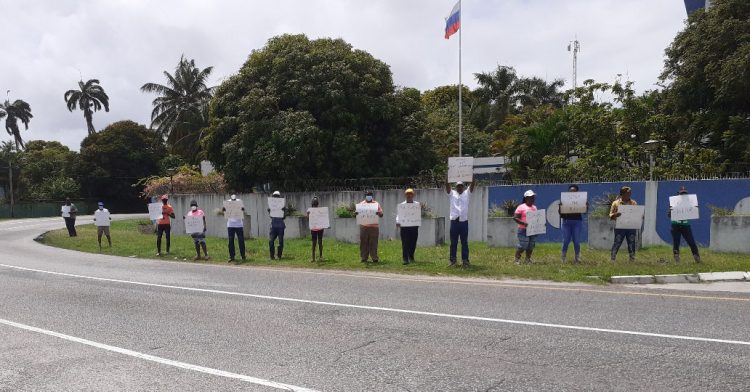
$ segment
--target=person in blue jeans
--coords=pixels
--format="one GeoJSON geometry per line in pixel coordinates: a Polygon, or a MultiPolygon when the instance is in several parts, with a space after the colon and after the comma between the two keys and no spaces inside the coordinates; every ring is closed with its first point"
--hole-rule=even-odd
{"type": "Polygon", "coordinates": [[[450,184],[446,182],[446,191],[448,195],[450,203],[450,256],[450,266],[454,266],[456,263],[458,239],[460,239],[461,243],[461,254],[463,266],[469,266],[468,227],[468,219],[470,195],[474,192],[475,183],[471,183],[468,190],[465,190],[464,182],[456,182],[456,189],[452,190],[450,184]]]}
{"type": "MultiPolygon", "coordinates": [[[[563,241],[561,259],[562,263],[565,263],[567,258],[567,253],[571,240],[573,243],[575,254],[574,264],[575,262],[577,264],[581,262],[580,255],[581,230],[583,225],[581,213],[560,213],[562,223],[561,227],[563,232],[563,241]]],[[[579,192],[579,187],[574,184],[569,186],[568,192],[579,192]]]]}
{"type": "MultiPolygon", "coordinates": [[[[284,236],[285,228],[284,217],[271,217],[271,226],[269,234],[269,245],[270,259],[274,261],[277,257],[280,261],[282,257],[284,245],[284,236]],[[275,242],[278,237],[279,243],[276,254],[274,254],[275,242]]],[[[273,198],[281,198],[281,195],[279,191],[274,191],[272,195],[273,198]]],[[[284,215],[286,215],[286,208],[282,208],[285,212],[284,215]]],[[[270,214],[270,208],[268,210],[270,214]]]]}

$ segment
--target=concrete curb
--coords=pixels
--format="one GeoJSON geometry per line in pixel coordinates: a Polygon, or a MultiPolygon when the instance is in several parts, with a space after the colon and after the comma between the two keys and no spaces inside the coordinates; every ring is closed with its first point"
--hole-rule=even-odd
{"type": "Polygon", "coordinates": [[[610,283],[621,284],[642,284],[661,283],[665,284],[674,283],[693,283],[706,282],[729,281],[750,281],[750,272],[733,271],[731,272],[716,272],[689,274],[655,275],[614,276],[610,278],[610,283]]]}

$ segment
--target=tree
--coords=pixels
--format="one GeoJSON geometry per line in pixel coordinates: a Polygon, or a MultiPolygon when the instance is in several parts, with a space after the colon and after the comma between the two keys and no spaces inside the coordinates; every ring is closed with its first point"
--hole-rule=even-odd
{"type": "Polygon", "coordinates": [[[21,172],[20,177],[24,197],[29,197],[33,199],[55,199],[74,198],[79,196],[80,187],[77,176],[76,169],[79,158],[77,153],[72,151],[67,147],[56,141],[32,140],[26,144],[26,150],[21,154],[20,163],[21,172]]]}
{"type": "Polygon", "coordinates": [[[26,130],[28,130],[28,125],[32,117],[30,105],[26,101],[18,99],[11,103],[8,99],[2,104],[0,104],[0,119],[6,117],[5,128],[9,135],[13,136],[17,150],[24,148],[24,145],[17,122],[20,120],[24,125],[26,130]]]}
{"type": "Polygon", "coordinates": [[[155,93],[159,96],[154,99],[151,117],[151,125],[166,141],[171,151],[180,155],[187,161],[196,163],[200,146],[201,130],[208,125],[208,105],[212,96],[213,88],[207,87],[207,81],[214,67],[201,69],[196,66],[194,60],[187,60],[182,55],[173,75],[165,71],[163,73],[168,82],[164,85],[155,83],[146,83],[141,88],[142,92],[155,93]]]}
{"type": "Polygon", "coordinates": [[[90,197],[101,197],[110,200],[136,199],[140,193],[140,189],[133,187],[139,180],[159,173],[159,160],[167,154],[163,141],[157,133],[143,126],[132,121],[121,121],[111,124],[101,131],[85,138],[81,143],[79,171],[84,192],[90,197]]]}
{"type": "Polygon", "coordinates": [[[93,125],[93,113],[103,108],[107,113],[109,110],[109,98],[102,87],[99,84],[99,80],[95,79],[91,79],[86,82],[79,81],[79,90],[68,90],[64,95],[68,110],[72,112],[76,107],[84,112],[84,117],[86,121],[89,135],[94,135],[96,131],[93,125]]]}

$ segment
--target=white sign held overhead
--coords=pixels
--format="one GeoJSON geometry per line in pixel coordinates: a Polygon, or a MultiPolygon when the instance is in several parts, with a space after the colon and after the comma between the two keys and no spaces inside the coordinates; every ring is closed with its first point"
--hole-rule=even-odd
{"type": "Polygon", "coordinates": [[[586,213],[587,209],[587,192],[562,192],[560,200],[561,203],[560,208],[560,213],[563,214],[586,213]]]}
{"type": "Polygon", "coordinates": [[[285,205],[285,198],[280,198],[268,197],[268,207],[270,210],[270,216],[273,218],[284,218],[284,213],[283,209],[285,205]]]}
{"type": "Polygon", "coordinates": [[[378,218],[379,218],[377,214],[378,206],[376,203],[360,203],[356,205],[356,210],[357,214],[356,219],[358,225],[365,225],[378,224],[378,218]]]}
{"type": "Polygon", "coordinates": [[[191,234],[202,233],[204,229],[203,220],[203,216],[185,216],[185,229],[187,234],[191,234]]]}
{"type": "Polygon", "coordinates": [[[448,157],[448,182],[453,183],[461,181],[464,182],[471,182],[473,178],[473,171],[474,157],[448,157]]]}
{"type": "Polygon", "coordinates": [[[529,236],[542,234],[546,233],[546,209],[541,209],[536,211],[527,211],[526,216],[527,227],[526,228],[526,235],[529,236]]]}
{"type": "Polygon", "coordinates": [[[403,204],[398,204],[398,208],[397,212],[400,226],[405,227],[410,227],[421,226],[421,208],[420,204],[416,203],[405,203],[403,204]]]}
{"type": "Polygon", "coordinates": [[[110,226],[111,222],[110,221],[110,212],[107,210],[99,210],[97,209],[94,214],[95,220],[95,226],[100,227],[110,226]]]}
{"type": "Polygon", "coordinates": [[[686,220],[694,220],[699,219],[699,212],[697,194],[686,194],[684,195],[672,196],[669,198],[671,211],[671,219],[675,221],[686,220]]]}
{"type": "Polygon", "coordinates": [[[617,213],[618,212],[622,214],[616,220],[615,229],[641,229],[643,223],[645,212],[645,207],[637,205],[622,205],[618,207],[617,213]]]}
{"type": "Polygon", "coordinates": [[[328,207],[322,207],[318,208],[311,208],[308,210],[309,214],[309,226],[310,230],[316,230],[330,228],[330,221],[328,207]]]}
{"type": "Polygon", "coordinates": [[[150,220],[157,220],[162,219],[163,215],[162,211],[163,203],[159,202],[154,202],[156,203],[152,203],[148,204],[148,206],[149,216],[150,220]]]}
{"type": "Polygon", "coordinates": [[[223,202],[223,206],[225,210],[225,217],[228,219],[240,219],[244,218],[244,214],[243,210],[244,206],[243,202],[240,200],[231,200],[223,202]]]}

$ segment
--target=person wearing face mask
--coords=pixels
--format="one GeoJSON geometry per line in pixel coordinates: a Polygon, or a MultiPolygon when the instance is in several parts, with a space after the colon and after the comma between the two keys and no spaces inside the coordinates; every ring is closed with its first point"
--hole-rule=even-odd
{"type": "Polygon", "coordinates": [[[175,217],[174,210],[172,206],[168,204],[168,197],[166,194],[160,197],[163,204],[162,209],[162,217],[157,220],[157,256],[161,256],[161,246],[162,236],[166,235],[166,253],[170,254],[170,245],[171,223],[170,218],[174,219],[175,217]]]}
{"type": "MultiPolygon", "coordinates": [[[[402,244],[402,251],[403,265],[407,265],[415,261],[414,256],[418,240],[418,232],[419,228],[418,226],[402,227],[400,223],[400,219],[397,213],[396,220],[396,225],[400,233],[402,244]]],[[[413,203],[420,207],[420,203],[414,200],[414,190],[410,188],[405,191],[405,196],[406,200],[400,204],[413,203]]]]}
{"type": "MultiPolygon", "coordinates": [[[[316,244],[319,250],[319,255],[318,260],[323,262],[323,240],[324,228],[319,228],[317,229],[311,229],[312,247],[312,257],[311,261],[315,263],[316,244]]],[[[311,208],[319,208],[319,199],[316,195],[311,202],[311,208]]],[[[307,213],[308,219],[310,214],[310,209],[308,209],[307,213]]]]}
{"type": "MultiPolygon", "coordinates": [[[[228,218],[227,221],[228,240],[229,262],[231,263],[235,261],[235,254],[234,237],[237,237],[240,255],[242,260],[246,260],[246,255],[244,233],[244,222],[243,218],[228,218]]],[[[229,201],[233,203],[241,203],[241,200],[234,194],[232,194],[229,201]]],[[[226,208],[222,208],[222,212],[226,212],[226,208]]],[[[243,214],[246,208],[242,207],[243,214]]]]}
{"type": "MultiPolygon", "coordinates": [[[[360,225],[360,250],[361,262],[366,263],[370,256],[374,264],[379,262],[378,249],[379,225],[377,222],[373,224],[360,225]]],[[[365,200],[361,201],[360,204],[375,204],[377,207],[377,216],[383,218],[383,211],[378,202],[374,201],[373,192],[371,191],[366,191],[365,200]]]]}
{"type": "Polygon", "coordinates": [[[446,182],[446,191],[448,195],[450,203],[450,260],[450,266],[454,266],[457,260],[456,258],[458,241],[460,238],[461,244],[461,248],[462,264],[469,267],[468,227],[468,219],[470,196],[473,192],[475,187],[475,182],[471,183],[468,190],[465,190],[464,182],[456,182],[456,189],[452,191],[450,183],[446,182]]]}
{"type": "Polygon", "coordinates": [[[97,238],[100,251],[102,247],[101,241],[103,233],[106,237],[110,248],[112,247],[112,243],[110,233],[110,228],[111,218],[109,210],[105,208],[103,202],[98,202],[98,209],[94,215],[94,221],[97,228],[97,238]]]}
{"type": "MultiPolygon", "coordinates": [[[[281,261],[284,245],[284,240],[285,224],[284,219],[286,216],[286,207],[283,208],[284,213],[284,217],[271,217],[271,226],[269,234],[269,251],[271,260],[275,260],[276,257],[281,261]],[[278,245],[276,256],[274,255],[275,241],[278,237],[279,243],[279,247],[278,245]]],[[[272,198],[281,198],[281,193],[275,190],[272,194],[272,198]]],[[[268,211],[270,214],[270,207],[268,211]]]]}
{"type": "Polygon", "coordinates": [[[201,259],[201,248],[205,256],[205,260],[209,259],[206,242],[206,220],[205,213],[199,209],[196,201],[192,200],[190,204],[191,209],[186,216],[198,217],[202,218],[203,224],[203,231],[200,233],[192,233],[191,236],[193,238],[196,252],[195,260],[201,259]]]}

